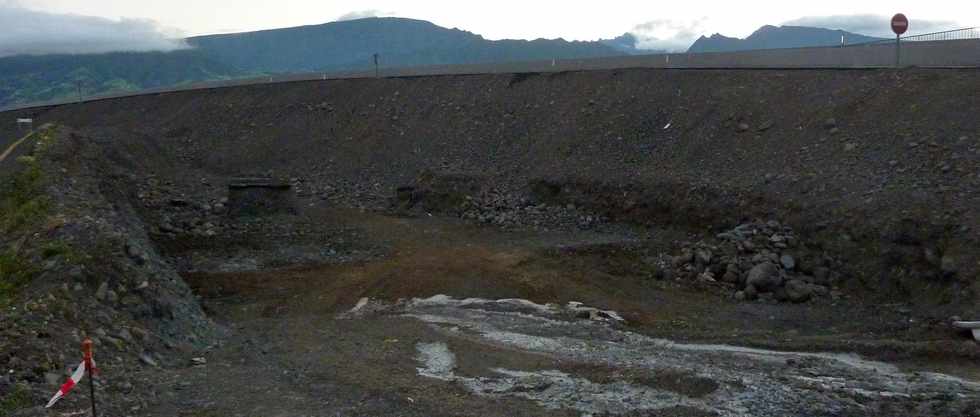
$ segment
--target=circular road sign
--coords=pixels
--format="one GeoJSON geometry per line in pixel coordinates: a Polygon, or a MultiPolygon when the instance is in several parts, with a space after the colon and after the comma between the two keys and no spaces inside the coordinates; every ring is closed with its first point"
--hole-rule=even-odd
{"type": "Polygon", "coordinates": [[[891,23],[891,27],[893,31],[896,35],[902,35],[908,30],[909,26],[909,21],[907,17],[902,13],[898,13],[892,18],[891,23]]]}

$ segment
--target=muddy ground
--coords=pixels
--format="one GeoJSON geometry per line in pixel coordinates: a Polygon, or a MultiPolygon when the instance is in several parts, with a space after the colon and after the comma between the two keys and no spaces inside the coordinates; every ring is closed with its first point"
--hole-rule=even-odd
{"type": "MultiPolygon", "coordinates": [[[[254,272],[189,274],[185,277],[203,300],[207,312],[232,330],[232,336],[204,355],[207,365],[193,365],[189,357],[160,384],[174,388],[147,402],[147,415],[606,415],[955,415],[972,415],[979,400],[980,384],[928,382],[922,372],[944,372],[967,381],[980,381],[980,368],[968,357],[977,347],[945,326],[917,326],[899,306],[870,306],[853,297],[804,305],[738,302],[728,297],[624,271],[610,264],[629,263],[628,248],[636,242],[600,232],[517,232],[427,216],[412,218],[330,209],[315,214],[361,229],[361,237],[389,250],[389,256],[360,262],[254,272]],[[479,332],[459,330],[485,321],[465,321],[471,311],[507,312],[509,308],[478,305],[440,311],[445,320],[418,318],[432,311],[404,311],[375,305],[441,294],[458,298],[525,299],[542,304],[574,301],[618,312],[626,322],[596,322],[572,314],[566,329],[534,330],[513,320],[530,320],[520,315],[503,321],[519,331],[594,343],[640,336],[690,342],[763,347],[800,352],[855,352],[899,366],[903,399],[892,399],[889,393],[846,394],[848,388],[832,388],[835,377],[859,389],[889,391],[890,382],[860,380],[865,368],[848,369],[848,361],[782,353],[752,366],[754,354],[725,353],[724,348],[706,346],[680,359],[654,358],[673,348],[642,341],[621,348],[631,355],[650,358],[651,367],[619,356],[588,358],[529,345],[479,337],[479,332]],[[456,358],[452,377],[422,375],[419,349],[434,343],[444,343],[456,358]],[[461,378],[502,378],[499,369],[531,373],[511,388],[471,390],[461,378]],[[745,381],[715,369],[715,362],[747,361],[745,381]],[[579,380],[570,387],[539,379],[554,371],[579,380]],[[790,393],[759,394],[763,382],[786,388],[790,393]],[[644,391],[626,399],[604,397],[632,387],[644,391]],[[361,314],[345,315],[363,298],[372,299],[361,314]],[[795,374],[809,382],[792,383],[795,374]]],[[[511,311],[528,314],[536,311],[525,306],[511,311]]],[[[562,340],[559,345],[575,350],[573,341],[562,340]]],[[[882,363],[865,366],[891,368],[882,363]]]]}

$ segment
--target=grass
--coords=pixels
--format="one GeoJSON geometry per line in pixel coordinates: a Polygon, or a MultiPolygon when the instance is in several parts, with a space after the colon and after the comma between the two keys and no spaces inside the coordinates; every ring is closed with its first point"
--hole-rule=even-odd
{"type": "MultiPolygon", "coordinates": [[[[48,218],[51,205],[50,200],[44,195],[44,174],[37,157],[53,144],[54,138],[53,130],[47,129],[37,133],[39,135],[33,156],[21,156],[16,161],[23,166],[20,170],[11,176],[9,180],[0,185],[0,236],[13,238],[28,233],[30,229],[48,218]]],[[[15,252],[0,250],[0,307],[9,304],[19,288],[31,280],[37,272],[29,261],[15,252]]],[[[66,246],[55,243],[44,249],[46,256],[67,255],[73,252],[66,246]]]]}
{"type": "Polygon", "coordinates": [[[58,240],[45,243],[41,248],[41,255],[43,259],[48,259],[61,256],[68,264],[77,265],[85,263],[90,260],[89,256],[79,251],[64,241],[58,240]]]}
{"type": "Polygon", "coordinates": [[[13,412],[31,406],[30,396],[26,388],[21,385],[16,385],[9,393],[0,398],[0,417],[6,417],[13,414],[13,412]]]}
{"type": "Polygon", "coordinates": [[[25,156],[18,158],[18,162],[24,165],[23,169],[13,176],[12,180],[0,192],[0,213],[3,217],[0,221],[0,231],[11,234],[33,225],[46,218],[51,202],[43,195],[42,188],[44,176],[39,164],[35,158],[25,156]]]}
{"type": "Polygon", "coordinates": [[[36,268],[32,266],[30,262],[22,258],[11,252],[4,252],[0,254],[0,307],[8,305],[16,294],[20,287],[27,283],[35,276],[37,272],[36,268]]]}

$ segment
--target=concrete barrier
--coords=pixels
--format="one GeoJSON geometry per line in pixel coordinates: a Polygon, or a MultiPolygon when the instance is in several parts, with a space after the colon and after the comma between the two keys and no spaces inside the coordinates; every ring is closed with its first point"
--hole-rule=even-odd
{"type": "MultiPolygon", "coordinates": [[[[421,66],[417,67],[382,68],[380,74],[384,78],[401,77],[508,73],[553,72],[639,68],[676,69],[839,69],[890,68],[896,65],[895,43],[876,43],[844,47],[820,47],[689,54],[659,54],[566,60],[560,59],[504,63],[421,66]]],[[[946,68],[980,68],[980,39],[906,42],[902,44],[900,66],[905,67],[946,68]]],[[[358,71],[287,74],[241,79],[202,82],[176,87],[157,88],[138,91],[88,96],[84,101],[93,101],[132,96],[272,83],[339,79],[376,78],[374,69],[358,71]]],[[[60,100],[0,108],[0,111],[7,111],[72,103],[76,100],[60,100]]]]}

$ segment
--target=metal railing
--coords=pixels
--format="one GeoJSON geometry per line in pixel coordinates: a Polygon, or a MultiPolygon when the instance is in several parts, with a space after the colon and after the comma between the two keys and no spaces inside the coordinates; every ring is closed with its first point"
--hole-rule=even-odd
{"type": "Polygon", "coordinates": [[[980,28],[976,27],[966,28],[946,31],[923,34],[908,36],[902,38],[902,41],[908,42],[923,41],[942,41],[953,40],[976,39],[980,39],[980,28]]]}
{"type": "MultiPolygon", "coordinates": [[[[901,37],[901,42],[916,42],[939,41],[961,40],[980,39],[980,27],[973,27],[929,33],[901,37]]],[[[847,47],[865,46],[883,44],[894,43],[895,39],[883,39],[879,40],[843,45],[847,47]]]]}

